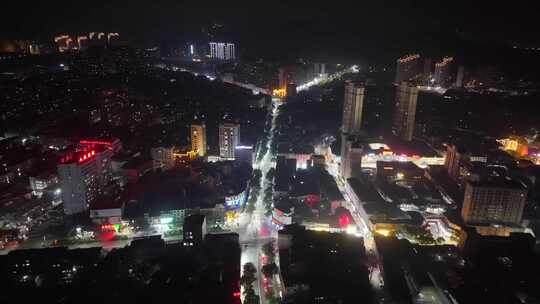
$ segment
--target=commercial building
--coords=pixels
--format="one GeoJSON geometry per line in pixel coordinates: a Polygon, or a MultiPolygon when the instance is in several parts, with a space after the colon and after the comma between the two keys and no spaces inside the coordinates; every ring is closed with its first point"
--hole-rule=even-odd
{"type": "Polygon", "coordinates": [[[211,42],[209,43],[210,47],[210,58],[220,60],[234,60],[236,59],[235,52],[235,46],[233,43],[217,42],[211,42]]]}
{"type": "Polygon", "coordinates": [[[424,177],[424,170],[420,168],[411,162],[391,161],[377,161],[377,177],[381,179],[396,181],[395,180],[414,179],[418,180],[424,177]]]}
{"type": "Polygon", "coordinates": [[[205,124],[191,124],[190,130],[191,140],[191,145],[192,151],[196,152],[199,157],[204,157],[206,153],[207,148],[206,133],[206,128],[205,124]]]}
{"type": "Polygon", "coordinates": [[[331,233],[323,231],[311,231],[300,226],[290,225],[279,231],[278,243],[279,249],[279,263],[284,289],[283,300],[288,303],[316,303],[323,299],[328,302],[335,303],[359,303],[363,301],[368,302],[372,300],[372,291],[368,281],[369,273],[365,265],[366,257],[362,239],[339,233],[331,233]]]}
{"type": "Polygon", "coordinates": [[[235,159],[241,161],[246,162],[246,163],[251,165],[252,164],[254,155],[253,146],[244,145],[240,145],[235,147],[235,159]]]}
{"type": "Polygon", "coordinates": [[[347,133],[357,133],[361,130],[362,124],[362,115],[364,98],[364,94],[365,88],[360,84],[355,83],[348,81],[345,85],[345,92],[343,109],[342,126],[342,132],[347,133]]]}
{"type": "Polygon", "coordinates": [[[421,63],[421,59],[419,54],[411,54],[398,59],[397,61],[396,70],[395,83],[399,84],[401,82],[410,80],[418,76],[421,71],[420,69],[421,63]]]}
{"type": "Polygon", "coordinates": [[[117,138],[84,138],[86,139],[81,139],[78,144],[78,149],[83,149],[81,150],[94,148],[97,146],[103,146],[111,150],[115,153],[121,152],[122,148],[122,142],[117,138]]]}
{"type": "Polygon", "coordinates": [[[503,178],[489,179],[477,182],[468,182],[466,186],[461,216],[466,224],[502,224],[517,225],[521,222],[523,211],[525,205],[527,192],[521,184],[515,181],[503,178]]]}
{"type": "Polygon", "coordinates": [[[235,148],[239,145],[240,141],[240,124],[224,123],[219,125],[219,141],[220,157],[227,159],[235,159],[235,148]]]}
{"type": "Polygon", "coordinates": [[[98,147],[94,150],[90,150],[74,152],[69,153],[60,159],[58,166],[58,173],[61,185],[61,192],[65,214],[70,215],[80,213],[88,210],[88,206],[97,196],[101,194],[104,187],[112,178],[111,160],[112,151],[102,147],[98,147]]]}
{"type": "Polygon", "coordinates": [[[418,89],[414,86],[406,82],[402,82],[397,88],[396,95],[396,100],[394,112],[393,127],[393,131],[395,135],[406,141],[411,141],[413,137],[415,122],[416,110],[418,94],[418,89]]]}
{"type": "Polygon", "coordinates": [[[120,224],[123,216],[124,204],[119,200],[113,200],[109,198],[104,198],[96,200],[90,204],[90,217],[94,223],[99,224],[120,224]]]}

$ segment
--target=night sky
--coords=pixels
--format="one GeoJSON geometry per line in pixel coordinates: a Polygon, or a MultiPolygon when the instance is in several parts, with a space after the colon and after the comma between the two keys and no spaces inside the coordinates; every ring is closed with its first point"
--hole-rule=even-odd
{"type": "Polygon", "coordinates": [[[354,1],[356,6],[341,4],[335,1],[328,2],[329,6],[297,5],[293,7],[276,1],[252,1],[250,5],[233,5],[234,1],[186,1],[170,0],[137,1],[1,1],[0,38],[34,38],[45,39],[59,33],[72,33],[94,31],[119,31],[126,40],[143,45],[156,44],[165,41],[176,41],[199,38],[202,27],[216,22],[226,25],[220,34],[223,38],[241,42],[241,47],[269,54],[275,52],[307,53],[313,56],[351,58],[354,54],[371,55],[386,53],[396,53],[423,48],[444,52],[449,48],[457,48],[456,41],[496,42],[509,45],[515,43],[536,43],[540,40],[538,20],[540,16],[539,1],[522,1],[504,2],[504,6],[497,1],[414,1],[410,0],[392,1],[354,1]],[[37,2],[31,6],[28,2],[37,2]]]}

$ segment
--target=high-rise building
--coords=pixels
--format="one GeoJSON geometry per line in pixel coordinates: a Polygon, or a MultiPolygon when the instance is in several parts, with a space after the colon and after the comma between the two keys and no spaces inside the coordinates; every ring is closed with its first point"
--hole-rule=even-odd
{"type": "Polygon", "coordinates": [[[519,183],[515,181],[501,178],[489,179],[477,182],[468,182],[466,186],[462,210],[461,214],[465,223],[470,224],[509,224],[513,225],[520,224],[526,199],[526,189],[519,183]]]}
{"type": "Polygon", "coordinates": [[[358,84],[348,81],[345,85],[344,103],[343,107],[342,126],[342,133],[357,133],[361,130],[362,124],[362,116],[364,96],[364,88],[362,85],[358,84]]]}
{"type": "Polygon", "coordinates": [[[451,65],[453,61],[453,57],[444,57],[441,61],[436,63],[435,66],[434,76],[435,82],[436,83],[440,85],[447,85],[449,82],[451,77],[450,76],[451,65]]]}
{"type": "Polygon", "coordinates": [[[203,157],[206,153],[207,148],[206,133],[206,129],[205,124],[192,124],[190,129],[192,151],[196,152],[199,157],[203,157]]]}
{"type": "Polygon", "coordinates": [[[397,61],[395,83],[399,84],[403,81],[407,81],[412,79],[419,75],[420,71],[421,60],[419,54],[411,54],[413,55],[408,55],[398,59],[397,61]]]}
{"type": "Polygon", "coordinates": [[[240,139],[240,125],[236,124],[229,123],[219,124],[219,137],[220,157],[227,159],[235,159],[235,148],[239,145],[240,139]]]}
{"type": "Polygon", "coordinates": [[[399,137],[406,141],[411,141],[413,136],[414,130],[416,110],[418,94],[418,90],[416,86],[413,86],[406,82],[402,82],[397,88],[396,95],[396,100],[394,112],[393,131],[399,137]]]}
{"type": "Polygon", "coordinates": [[[97,149],[74,152],[69,153],[60,159],[58,166],[58,171],[61,187],[61,193],[63,204],[65,214],[70,215],[80,213],[86,211],[89,205],[102,191],[104,187],[111,181],[112,175],[111,162],[112,150],[98,146],[97,149]]]}
{"type": "Polygon", "coordinates": [[[358,142],[354,136],[342,134],[342,138],[341,151],[341,156],[340,173],[343,179],[347,179],[353,177],[359,177],[361,172],[361,161],[363,153],[363,149],[362,144],[358,142]]]}
{"type": "Polygon", "coordinates": [[[233,43],[215,42],[211,42],[209,43],[210,49],[210,57],[214,59],[223,60],[234,60],[236,59],[235,52],[235,46],[233,43]]]}

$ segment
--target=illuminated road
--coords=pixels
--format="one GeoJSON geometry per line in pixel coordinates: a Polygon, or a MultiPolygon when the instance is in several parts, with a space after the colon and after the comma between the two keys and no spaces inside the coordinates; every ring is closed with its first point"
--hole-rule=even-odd
{"type": "Polygon", "coordinates": [[[255,205],[255,209],[252,214],[245,213],[240,216],[239,225],[240,242],[242,247],[242,252],[241,261],[242,265],[248,262],[253,263],[258,271],[257,276],[257,280],[254,284],[255,293],[260,296],[261,303],[266,303],[266,298],[263,291],[263,276],[261,272],[262,265],[261,261],[262,245],[270,241],[275,241],[277,237],[277,232],[271,222],[271,218],[265,215],[264,189],[268,186],[267,175],[268,171],[275,165],[272,160],[273,156],[271,150],[276,119],[278,115],[279,99],[273,99],[271,122],[271,128],[267,143],[267,148],[266,153],[260,161],[254,163],[253,168],[261,170],[262,176],[260,181],[261,185],[255,205]]]}
{"type": "Polygon", "coordinates": [[[359,67],[356,65],[354,65],[349,68],[326,77],[317,77],[312,80],[297,87],[297,92],[303,91],[308,89],[313,86],[325,84],[325,83],[333,81],[341,77],[345,74],[350,73],[355,73],[359,72],[359,67]]]}

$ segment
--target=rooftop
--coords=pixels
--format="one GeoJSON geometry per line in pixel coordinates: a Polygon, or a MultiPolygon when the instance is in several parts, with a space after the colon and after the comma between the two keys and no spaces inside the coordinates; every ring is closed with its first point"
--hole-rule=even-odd
{"type": "Polygon", "coordinates": [[[476,187],[497,188],[501,188],[516,189],[525,190],[525,189],[524,185],[517,181],[509,178],[488,178],[478,181],[469,181],[468,184],[469,184],[476,187]]]}

